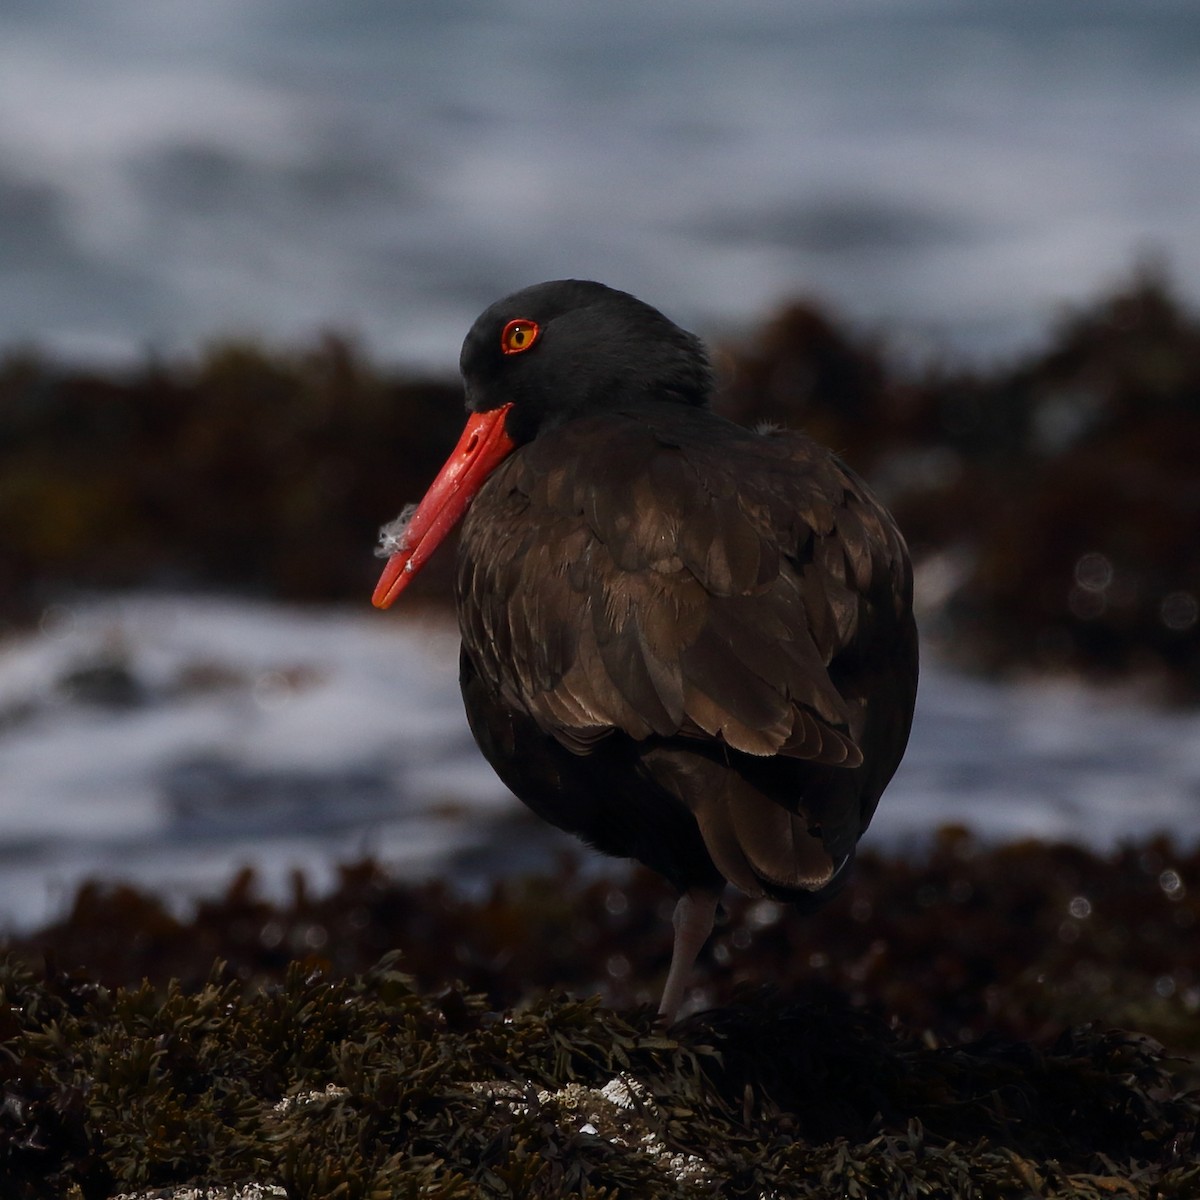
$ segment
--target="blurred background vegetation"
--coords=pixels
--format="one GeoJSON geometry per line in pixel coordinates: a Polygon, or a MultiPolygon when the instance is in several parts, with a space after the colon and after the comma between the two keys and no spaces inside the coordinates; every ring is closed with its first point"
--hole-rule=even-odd
{"type": "MultiPolygon", "coordinates": [[[[893,505],[917,559],[926,630],[960,661],[994,671],[1030,668],[1149,678],[1177,701],[1200,699],[1200,319],[1182,306],[1161,274],[1144,269],[1115,291],[1063,317],[1038,352],[994,369],[901,368],[880,340],[864,336],[812,302],[792,303],[746,339],[716,349],[723,379],[717,407],[740,422],[771,421],[802,429],[839,451],[893,505]]],[[[150,361],[133,371],[66,369],[33,351],[10,351],[0,366],[0,619],[11,625],[33,621],[46,605],[85,590],[119,588],[217,588],[290,599],[365,602],[379,567],[371,554],[378,526],[423,491],[462,427],[461,393],[456,381],[410,378],[371,364],[349,339],[331,335],[309,348],[287,352],[235,341],[214,345],[191,362],[150,361]]],[[[442,554],[413,589],[429,603],[448,600],[453,555],[442,554]]]]}

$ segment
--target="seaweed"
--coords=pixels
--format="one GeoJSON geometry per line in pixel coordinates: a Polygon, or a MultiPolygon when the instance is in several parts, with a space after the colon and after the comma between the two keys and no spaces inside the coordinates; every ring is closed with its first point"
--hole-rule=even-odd
{"type": "MultiPolygon", "coordinates": [[[[1200,455],[1200,320],[1177,300],[1163,271],[1141,268],[1120,286],[1062,317],[1041,348],[985,370],[902,364],[883,338],[867,336],[821,306],[800,299],[785,306],[755,333],[720,351],[723,381],[714,405],[738,421],[797,427],[829,445],[869,479],[896,513],[919,565],[950,566],[928,624],[946,651],[981,669],[1085,672],[1101,678],[1151,677],[1169,698],[1190,703],[1200,698],[1200,505],[1193,468],[1200,455]]],[[[210,347],[191,362],[151,362],[123,374],[59,368],[28,353],[0,360],[0,526],[0,620],[28,622],[81,588],[218,586],[300,600],[366,598],[374,581],[371,548],[381,522],[424,491],[461,426],[462,396],[458,383],[407,377],[372,365],[346,337],[328,336],[311,348],[285,352],[234,340],[210,347]]],[[[415,586],[427,603],[448,603],[453,555],[437,556],[415,586]]]]}
{"type": "MultiPolygon", "coordinates": [[[[730,1004],[741,987],[769,981],[785,994],[837,1000],[957,1042],[994,1033],[1038,1040],[1067,1025],[1093,1020],[1141,1030],[1180,1052],[1200,1054],[1200,852],[1155,839],[1101,855],[1076,847],[1035,842],[991,848],[950,827],[921,852],[898,858],[863,851],[845,892],[813,917],[802,917],[782,905],[727,894],[693,994],[692,1004],[730,1004]]],[[[447,880],[408,885],[392,880],[380,864],[369,859],[340,866],[336,887],[318,896],[297,876],[290,896],[277,905],[259,893],[252,871],[236,874],[224,895],[199,900],[190,916],[170,912],[160,899],[123,884],[85,883],[62,919],[35,933],[9,936],[9,947],[33,963],[49,952],[56,961],[83,965],[107,987],[178,981],[186,990],[202,986],[214,958],[244,982],[277,982],[296,959],[342,976],[360,972],[397,947],[420,987],[435,990],[457,980],[500,1007],[516,1005],[533,990],[565,987],[625,1008],[655,1000],[670,956],[672,891],[656,876],[640,869],[599,878],[565,858],[557,874],[498,881],[484,895],[465,895],[447,880]]]]}
{"type": "MultiPolygon", "coordinates": [[[[420,495],[461,423],[461,389],[453,385],[383,373],[368,365],[349,339],[330,335],[310,349],[275,353],[241,340],[213,344],[192,363],[153,361],[122,375],[62,369],[27,354],[0,362],[0,449],[7,465],[0,487],[0,516],[11,532],[0,551],[0,594],[8,620],[27,619],[50,600],[78,587],[219,586],[307,601],[368,593],[374,571],[370,553],[377,527],[405,496],[420,495]]],[[[443,596],[448,589],[449,569],[435,566],[430,589],[443,596]]]]}
{"type": "Polygon", "coordinates": [[[1200,1179],[1194,1151],[1200,1105],[1175,1087],[1161,1052],[1149,1039],[1089,1029],[1070,1030],[1045,1049],[996,1039],[944,1048],[849,1009],[790,1002],[761,993],[662,1031],[647,1007],[617,1014],[594,999],[539,995],[517,1010],[497,1013],[473,993],[421,994],[391,955],[361,976],[339,979],[296,963],[281,982],[260,990],[229,980],[220,966],[198,992],[104,989],[80,974],[36,973],[9,958],[0,967],[0,985],[9,1016],[2,1073],[5,1123],[0,1134],[0,1177],[13,1200],[72,1192],[88,1200],[176,1184],[277,1183],[289,1197],[456,1196],[910,1196],[997,1196],[1044,1195],[1184,1196],[1200,1179]]]}
{"type": "Polygon", "coordinates": [[[667,949],[649,937],[656,883],[638,874],[622,885],[562,869],[557,877],[515,881],[478,900],[390,882],[373,863],[350,865],[333,895],[315,898],[301,885],[281,908],[256,897],[248,875],[186,919],[127,889],[86,888],[66,921],[11,944],[0,966],[0,1193],[7,1197],[153,1195],[175,1188],[271,1185],[288,1197],[492,1196],[833,1197],[1193,1197],[1200,1193],[1198,1058],[1195,931],[1175,914],[1194,912],[1197,859],[1158,841],[1105,858],[1061,847],[984,848],[950,831],[921,861],[867,858],[846,896],[814,919],[737,905],[715,939],[692,1015],[665,1029],[636,994],[653,983],[667,949]],[[278,954],[292,932],[321,922],[328,935],[321,956],[278,954]],[[271,953],[255,954],[252,931],[269,925],[271,953]],[[607,971],[618,944],[631,962],[615,977],[607,971]],[[1064,919],[1089,929],[1063,939],[1064,919]],[[1110,989],[1083,986],[1107,971],[1110,989]],[[211,965],[214,947],[234,955],[211,965]],[[1168,962],[1176,988],[1161,983],[1168,962]]]}

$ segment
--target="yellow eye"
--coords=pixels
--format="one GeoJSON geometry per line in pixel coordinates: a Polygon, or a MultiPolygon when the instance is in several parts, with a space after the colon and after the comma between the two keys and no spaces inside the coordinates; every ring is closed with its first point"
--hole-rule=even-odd
{"type": "Polygon", "coordinates": [[[513,319],[506,324],[501,334],[501,352],[506,355],[518,354],[531,348],[539,336],[540,328],[536,322],[526,319],[513,319]]]}

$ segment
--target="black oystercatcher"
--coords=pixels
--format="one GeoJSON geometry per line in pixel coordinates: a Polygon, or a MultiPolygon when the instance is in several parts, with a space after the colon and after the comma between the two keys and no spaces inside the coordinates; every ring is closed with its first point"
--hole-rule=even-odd
{"type": "Polygon", "coordinates": [[[455,584],[461,635],[460,682],[472,733],[503,782],[537,814],[609,854],[636,858],[679,889],[673,954],[660,1011],[674,1016],[726,881],[750,895],[773,897],[810,911],[835,894],[908,739],[918,677],[910,566],[903,539],[887,510],[835,455],[798,432],[743,429],[708,410],[713,374],[701,342],[639,299],[597,283],[567,280],[528,287],[488,307],[465,338],[460,361],[470,416],[463,437],[410,519],[383,531],[390,556],[373,600],[387,608],[464,513],[455,584]]]}

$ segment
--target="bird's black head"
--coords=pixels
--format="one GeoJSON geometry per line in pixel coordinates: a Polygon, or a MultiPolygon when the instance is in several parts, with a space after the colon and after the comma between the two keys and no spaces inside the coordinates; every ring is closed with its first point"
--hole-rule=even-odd
{"type": "Polygon", "coordinates": [[[463,344],[460,360],[469,411],[482,412],[512,403],[504,426],[518,445],[575,416],[647,400],[663,400],[701,406],[708,403],[714,376],[702,343],[651,306],[626,293],[590,281],[562,280],[533,285],[494,303],[475,322],[463,344]]]}

